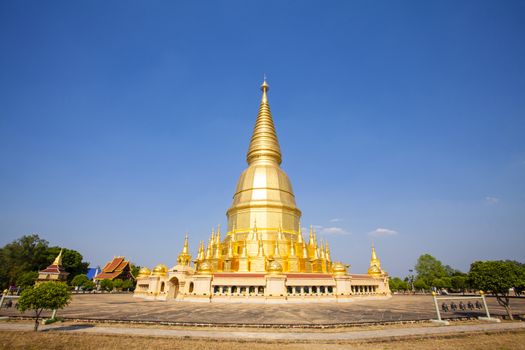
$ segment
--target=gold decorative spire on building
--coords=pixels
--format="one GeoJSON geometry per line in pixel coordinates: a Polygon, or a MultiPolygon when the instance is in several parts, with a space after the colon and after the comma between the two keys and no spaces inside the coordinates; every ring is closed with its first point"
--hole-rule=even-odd
{"type": "Polygon", "coordinates": [[[187,254],[189,254],[188,237],[188,233],[186,233],[185,238],[184,245],[182,251],[182,253],[187,254]]]}
{"type": "Polygon", "coordinates": [[[189,265],[191,260],[191,256],[189,252],[188,238],[188,234],[186,232],[184,244],[183,248],[177,258],[177,262],[182,265],[189,265]]]}
{"type": "Polygon", "coordinates": [[[289,256],[291,257],[295,257],[296,255],[295,245],[294,242],[291,242],[290,248],[290,252],[289,256]]]}
{"type": "Polygon", "coordinates": [[[282,158],[280,148],[277,137],[268,101],[267,94],[269,87],[265,79],[262,85],[261,84],[262,96],[255,127],[252,136],[247,156],[247,161],[250,166],[253,162],[261,159],[274,161],[278,164],[281,164],[282,158]]]}
{"type": "Polygon", "coordinates": [[[278,242],[276,239],[275,243],[273,256],[274,258],[279,257],[280,257],[279,246],[278,242]]]}
{"type": "Polygon", "coordinates": [[[245,240],[244,243],[242,247],[241,256],[239,257],[243,258],[247,258],[248,257],[247,252],[247,245],[245,240]]]}
{"type": "Polygon", "coordinates": [[[325,250],[326,260],[329,262],[331,262],[331,255],[330,250],[328,245],[328,241],[326,241],[325,244],[325,250]]]}
{"type": "Polygon", "coordinates": [[[205,259],[207,260],[212,258],[213,254],[212,249],[212,241],[213,240],[209,239],[208,245],[207,247],[205,259]]]}
{"type": "Polygon", "coordinates": [[[197,257],[197,262],[200,262],[204,260],[204,242],[201,240],[199,243],[199,247],[197,257]]]}
{"type": "Polygon", "coordinates": [[[52,265],[61,266],[62,264],[62,258],[63,248],[62,248],[52,264],[52,265]]]}
{"type": "Polygon", "coordinates": [[[370,266],[368,270],[368,274],[372,276],[376,277],[380,276],[384,274],[384,272],[381,268],[380,260],[378,258],[376,254],[375,248],[372,244],[372,253],[370,262],[370,266]]]}
{"type": "Polygon", "coordinates": [[[227,260],[231,260],[233,257],[234,256],[233,251],[233,242],[230,240],[229,242],[227,254],[227,260]]]}
{"type": "MultiPolygon", "coordinates": [[[[281,159],[281,152],[268,101],[268,85],[266,81],[262,84],[262,97],[259,110],[247,154],[248,167],[243,172],[239,178],[231,206],[227,212],[229,232],[235,226],[239,240],[246,239],[250,242],[255,221],[260,232],[264,237],[265,251],[271,254],[272,250],[271,246],[281,225],[282,232],[288,235],[285,240],[293,239],[296,234],[296,230],[301,214],[296,205],[292,187],[287,175],[280,167],[281,159]]],[[[249,252],[252,256],[257,252],[255,247],[249,245],[249,252]]]]}
{"type": "Polygon", "coordinates": [[[220,228],[220,224],[218,224],[216,239],[216,244],[220,244],[221,240],[220,228]]]}
{"type": "Polygon", "coordinates": [[[297,243],[302,245],[302,244],[304,240],[303,239],[301,226],[299,221],[299,228],[297,236],[297,243]]]}
{"type": "Polygon", "coordinates": [[[306,243],[303,242],[302,248],[303,254],[303,258],[306,259],[308,258],[308,252],[307,248],[306,243]]]}
{"type": "Polygon", "coordinates": [[[258,251],[257,256],[260,257],[264,256],[264,250],[263,241],[260,239],[258,239],[258,251]]]}

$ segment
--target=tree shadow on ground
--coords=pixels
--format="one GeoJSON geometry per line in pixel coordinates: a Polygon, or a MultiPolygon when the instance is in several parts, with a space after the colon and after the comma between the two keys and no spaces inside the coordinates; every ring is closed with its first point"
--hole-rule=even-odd
{"type": "Polygon", "coordinates": [[[65,331],[71,331],[80,330],[84,329],[91,328],[95,327],[95,325],[89,324],[81,324],[79,325],[75,325],[61,326],[44,329],[42,329],[42,332],[65,331]]]}

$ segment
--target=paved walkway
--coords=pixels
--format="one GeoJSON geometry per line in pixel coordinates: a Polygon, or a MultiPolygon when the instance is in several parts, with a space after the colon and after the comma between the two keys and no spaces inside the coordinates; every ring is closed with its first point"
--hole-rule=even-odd
{"type": "MultiPolygon", "coordinates": [[[[135,328],[98,326],[78,324],[68,325],[53,325],[41,326],[40,331],[45,332],[67,332],[114,335],[120,335],[197,338],[231,340],[251,340],[316,342],[351,341],[373,339],[385,339],[418,336],[430,336],[456,333],[489,332],[520,330],[525,330],[525,322],[514,322],[512,323],[480,324],[466,325],[416,327],[396,328],[377,330],[355,330],[343,332],[271,332],[200,330],[162,329],[149,327],[135,328]]],[[[0,323],[0,330],[29,331],[33,329],[33,323],[0,323]]]]}
{"type": "MultiPolygon", "coordinates": [[[[87,294],[74,296],[71,304],[63,310],[59,310],[58,315],[70,319],[115,320],[124,320],[134,322],[159,322],[175,324],[206,324],[229,325],[235,324],[302,325],[307,326],[417,320],[425,320],[437,318],[432,297],[428,295],[418,295],[412,296],[396,295],[387,300],[366,300],[355,298],[353,302],[345,303],[278,304],[204,303],[149,301],[133,298],[131,294],[87,294]]],[[[484,310],[464,311],[443,313],[443,318],[473,317],[484,316],[484,310]]],[[[506,314],[505,310],[497,304],[495,298],[488,297],[487,301],[491,315],[502,316],[506,314]]],[[[525,315],[525,298],[510,300],[514,314],[525,315]]],[[[1,308],[0,316],[19,316],[21,315],[14,307],[10,309],[1,308]]],[[[44,317],[49,317],[50,313],[45,313],[44,317]]]]}

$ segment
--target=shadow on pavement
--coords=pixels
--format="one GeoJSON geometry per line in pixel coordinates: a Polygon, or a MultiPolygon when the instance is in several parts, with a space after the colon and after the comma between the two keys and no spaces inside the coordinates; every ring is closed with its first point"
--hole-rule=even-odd
{"type": "Polygon", "coordinates": [[[80,325],[76,325],[62,326],[49,328],[47,329],[43,329],[42,332],[62,331],[71,331],[84,329],[91,328],[95,327],[95,325],[89,324],[85,324],[80,325]]]}

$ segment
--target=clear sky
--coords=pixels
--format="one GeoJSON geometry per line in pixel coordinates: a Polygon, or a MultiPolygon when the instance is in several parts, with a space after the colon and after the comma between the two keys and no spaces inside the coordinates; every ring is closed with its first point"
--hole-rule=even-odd
{"type": "Polygon", "coordinates": [[[313,224],[331,244],[333,258],[352,264],[351,272],[366,272],[373,241],[385,269],[393,275],[406,275],[420,254],[429,253],[464,272],[475,259],[525,259],[525,1],[517,1],[185,1],[13,1],[0,1],[0,246],[26,234],[37,233],[51,243],[79,250],[94,267],[119,254],[140,265],[175,264],[186,230],[194,253],[199,239],[205,239],[216,224],[226,225],[226,215],[240,171],[246,167],[245,158],[260,99],[259,85],[265,72],[271,87],[269,98],[283,154],[283,167],[291,179],[305,227],[313,224]]]}

